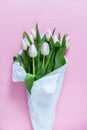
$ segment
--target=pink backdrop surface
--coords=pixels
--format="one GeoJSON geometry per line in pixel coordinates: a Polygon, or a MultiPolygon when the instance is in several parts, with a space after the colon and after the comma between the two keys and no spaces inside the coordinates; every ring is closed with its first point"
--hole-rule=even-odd
{"type": "Polygon", "coordinates": [[[87,53],[87,39],[86,41],[87,35],[87,0],[42,0],[44,1],[38,0],[13,0],[15,1],[9,0],[0,0],[0,130],[33,130],[30,119],[28,111],[27,100],[26,96],[25,87],[23,83],[18,83],[16,84],[12,82],[11,77],[11,72],[13,60],[12,59],[15,53],[20,50],[21,45],[19,40],[22,38],[22,34],[24,30],[30,32],[31,28],[34,27],[36,22],[38,21],[41,32],[44,32],[48,28],[53,29],[51,28],[56,27],[56,30],[60,32],[61,34],[68,33],[71,35],[72,39],[71,45],[69,51],[67,55],[68,61],[68,67],[61,94],[59,101],[57,105],[57,111],[55,120],[53,130],[87,130],[87,57],[86,59],[87,53]]]}

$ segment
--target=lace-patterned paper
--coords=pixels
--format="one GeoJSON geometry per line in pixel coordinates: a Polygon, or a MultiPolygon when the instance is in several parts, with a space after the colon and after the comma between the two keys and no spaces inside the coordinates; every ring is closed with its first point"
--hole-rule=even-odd
{"type": "MultiPolygon", "coordinates": [[[[60,94],[64,77],[65,72],[67,64],[67,61],[66,64],[58,69],[56,70],[55,70],[49,74],[36,81],[35,81],[30,94],[27,92],[28,105],[31,119],[34,130],[52,130],[53,124],[55,117],[56,109],[56,105],[58,101],[60,94]]],[[[18,62],[14,62],[12,70],[12,80],[16,82],[24,81],[26,73],[24,69],[22,68],[18,62]]]]}

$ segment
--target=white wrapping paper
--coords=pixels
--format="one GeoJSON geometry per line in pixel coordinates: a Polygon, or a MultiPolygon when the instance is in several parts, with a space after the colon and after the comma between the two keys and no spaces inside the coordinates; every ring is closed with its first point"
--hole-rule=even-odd
{"type": "MultiPolygon", "coordinates": [[[[66,59],[66,64],[58,69],[56,70],[55,70],[49,74],[36,81],[35,81],[30,94],[27,91],[28,104],[30,115],[32,123],[34,130],[52,130],[53,124],[55,117],[56,109],[56,105],[58,101],[60,94],[60,93],[62,86],[65,72],[67,64],[67,60],[66,59]]],[[[15,83],[16,82],[24,81],[25,79],[26,72],[25,71],[20,65],[18,62],[14,62],[12,70],[12,79],[15,83]]]]}

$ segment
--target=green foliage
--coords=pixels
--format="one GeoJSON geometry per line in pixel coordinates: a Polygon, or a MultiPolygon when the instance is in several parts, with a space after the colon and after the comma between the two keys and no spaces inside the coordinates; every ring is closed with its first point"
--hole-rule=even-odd
{"type": "Polygon", "coordinates": [[[47,60],[47,61],[50,60],[50,61],[47,66],[47,68],[45,72],[45,74],[47,74],[53,71],[54,67],[54,63],[55,53],[54,50],[51,54],[50,58],[48,59],[47,60]]]}
{"type": "Polygon", "coordinates": [[[36,72],[39,73],[42,63],[41,65],[41,47],[43,43],[44,43],[46,39],[46,35],[44,35],[40,41],[37,46],[38,54],[36,58],[36,72]]]}
{"type": "Polygon", "coordinates": [[[59,32],[58,35],[58,39],[60,43],[61,37],[61,36],[59,32]]]}
{"type": "Polygon", "coordinates": [[[65,47],[66,45],[66,36],[68,35],[64,35],[62,41],[62,46],[65,47]]]}
{"type": "Polygon", "coordinates": [[[27,73],[25,77],[25,84],[27,89],[31,94],[31,89],[33,85],[34,81],[34,77],[35,77],[33,74],[27,73]]]}
{"type": "MultiPolygon", "coordinates": [[[[62,44],[61,41],[61,36],[59,32],[58,35],[58,41],[54,44],[53,36],[55,32],[55,27],[52,32],[52,36],[51,36],[48,42],[49,46],[50,50],[49,54],[46,56],[45,57],[44,67],[42,66],[43,62],[43,55],[41,53],[41,47],[44,42],[47,42],[46,39],[46,35],[42,35],[44,36],[41,38],[38,26],[38,24],[36,24],[36,39],[34,39],[34,43],[37,49],[38,54],[37,57],[33,58],[35,59],[34,63],[35,61],[35,75],[33,74],[32,59],[29,55],[28,52],[29,54],[29,46],[26,51],[23,51],[23,55],[16,54],[13,59],[15,60],[13,61],[17,61],[21,64],[19,65],[22,66],[26,71],[25,84],[27,89],[31,94],[31,91],[34,81],[39,79],[45,75],[62,66],[66,63],[65,57],[64,57],[66,49],[66,36],[68,35],[64,35],[62,40],[62,44]]],[[[30,39],[28,34],[26,33],[28,32],[24,32],[23,34],[23,38],[25,38],[30,42],[28,43],[32,44],[31,39],[30,39]]]]}
{"type": "Polygon", "coordinates": [[[53,49],[49,52],[51,53],[47,56],[45,65],[44,70],[44,76],[46,72],[49,65],[54,52],[54,49],[53,49]]]}
{"type": "Polygon", "coordinates": [[[39,43],[41,38],[40,37],[39,29],[38,28],[38,24],[36,24],[36,39],[37,43],[39,43]]]}
{"type": "Polygon", "coordinates": [[[49,40],[49,44],[51,48],[54,48],[55,44],[54,46],[54,42],[52,36],[51,36],[49,40]]]}
{"type": "Polygon", "coordinates": [[[29,73],[30,71],[30,60],[31,60],[28,54],[28,50],[26,51],[24,51],[24,61],[26,72],[29,73]]]}
{"type": "Polygon", "coordinates": [[[60,51],[57,51],[55,58],[55,64],[54,69],[56,69],[64,65],[66,62],[65,58],[64,58],[66,47],[62,47],[58,50],[60,51]]]}
{"type": "Polygon", "coordinates": [[[54,28],[52,32],[52,35],[54,35],[56,28],[54,28]]]}
{"type": "Polygon", "coordinates": [[[25,38],[29,41],[30,44],[32,44],[32,42],[28,34],[26,34],[28,33],[24,31],[23,36],[25,38]]]}
{"type": "Polygon", "coordinates": [[[60,48],[61,47],[59,42],[57,42],[53,45],[57,48],[60,48]]]}
{"type": "Polygon", "coordinates": [[[21,65],[25,70],[24,60],[23,62],[23,57],[21,55],[17,54],[13,57],[14,61],[18,61],[20,63],[20,67],[21,65]]]}

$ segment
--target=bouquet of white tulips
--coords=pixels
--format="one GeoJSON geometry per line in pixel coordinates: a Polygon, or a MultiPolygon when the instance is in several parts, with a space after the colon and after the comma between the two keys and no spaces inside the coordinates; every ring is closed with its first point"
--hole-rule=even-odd
{"type": "Polygon", "coordinates": [[[34,130],[52,130],[53,122],[55,117],[56,107],[57,101],[58,101],[62,85],[65,71],[66,70],[67,60],[65,56],[66,49],[67,49],[70,42],[70,37],[66,34],[62,37],[62,40],[59,32],[58,35],[55,35],[55,29],[54,27],[53,31],[47,30],[46,34],[42,35],[41,35],[39,31],[38,24],[36,24],[36,30],[32,29],[31,33],[29,36],[25,31],[23,34],[23,39],[21,40],[22,46],[22,48],[20,52],[14,56],[14,62],[12,70],[12,80],[15,82],[25,81],[26,90],[27,90],[28,103],[31,119],[34,130]]]}

